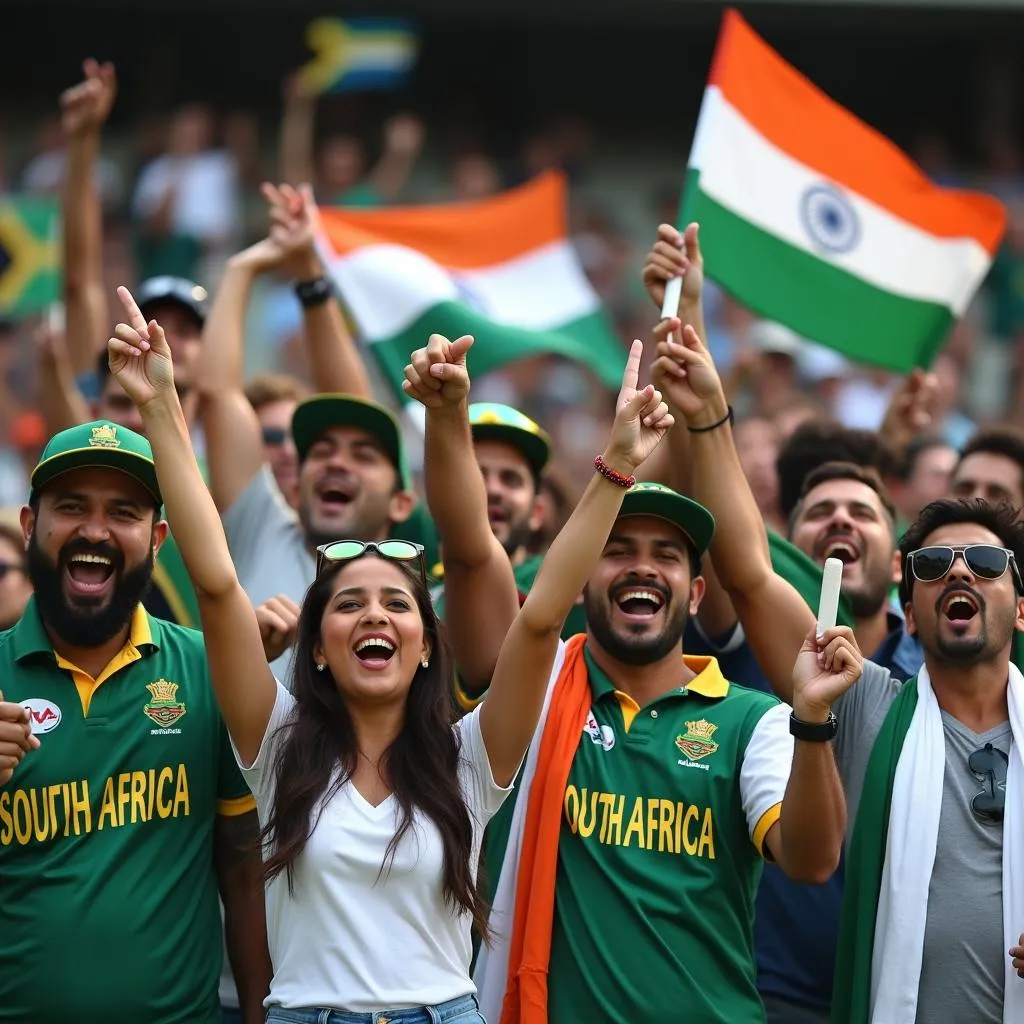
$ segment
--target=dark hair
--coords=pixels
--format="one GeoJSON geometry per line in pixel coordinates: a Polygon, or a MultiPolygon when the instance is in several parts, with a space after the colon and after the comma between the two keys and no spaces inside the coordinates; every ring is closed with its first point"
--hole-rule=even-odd
{"type": "Polygon", "coordinates": [[[836,480],[852,480],[862,484],[876,493],[889,519],[890,525],[895,532],[896,509],[879,474],[873,467],[842,461],[831,461],[817,467],[806,476],[799,499],[790,514],[788,522],[790,536],[797,519],[803,508],[805,498],[812,489],[826,482],[836,480]]]}
{"type": "Polygon", "coordinates": [[[1018,567],[1024,566],[1024,524],[1019,511],[1007,503],[990,503],[981,499],[941,499],[926,506],[904,535],[899,546],[902,563],[902,572],[899,590],[901,607],[909,603],[913,584],[912,576],[909,571],[908,554],[922,547],[925,539],[938,529],[949,524],[964,523],[975,524],[988,530],[999,538],[1002,545],[1013,552],[1018,567]]]}
{"type": "Polygon", "coordinates": [[[896,474],[897,460],[889,445],[872,431],[848,429],[832,421],[817,420],[802,424],[781,446],[776,462],[779,485],[779,509],[788,520],[800,498],[806,478],[811,471],[826,462],[844,462],[873,467],[883,479],[892,477],[896,474]]]}
{"type": "Polygon", "coordinates": [[[101,393],[106,384],[107,380],[112,374],[109,365],[109,354],[105,348],[97,357],[95,365],[95,372],[98,389],[101,393]]]}
{"type": "Polygon", "coordinates": [[[936,436],[923,435],[914,438],[906,447],[899,465],[897,475],[901,481],[906,482],[910,480],[916,471],[918,463],[922,456],[935,449],[944,448],[955,450],[949,443],[936,436]]]}
{"type": "MultiPolygon", "coordinates": [[[[392,562],[407,578],[433,649],[428,668],[418,667],[409,692],[404,727],[383,756],[391,787],[401,809],[400,823],[385,852],[380,873],[387,872],[401,840],[411,828],[414,810],[429,816],[439,830],[443,846],[443,892],[447,904],[471,915],[475,929],[486,938],[489,934],[481,884],[474,884],[471,865],[473,837],[469,811],[464,801],[453,797],[460,792],[458,768],[462,745],[453,724],[451,656],[428,592],[418,573],[392,562]]],[[[354,773],[358,755],[352,721],[328,667],[321,673],[314,668],[314,649],[319,639],[322,615],[345,563],[327,566],[305,594],[298,624],[292,671],[292,690],[296,700],[294,716],[283,727],[283,744],[275,769],[276,789],[273,806],[261,838],[272,849],[264,864],[267,881],[285,871],[291,892],[295,860],[302,852],[327,802],[354,773]]]]}
{"type": "Polygon", "coordinates": [[[964,460],[969,456],[978,453],[984,453],[1002,456],[1016,463],[1024,478],[1024,434],[1012,428],[1000,427],[978,431],[968,441],[960,453],[959,458],[953,470],[954,475],[964,460]]]}

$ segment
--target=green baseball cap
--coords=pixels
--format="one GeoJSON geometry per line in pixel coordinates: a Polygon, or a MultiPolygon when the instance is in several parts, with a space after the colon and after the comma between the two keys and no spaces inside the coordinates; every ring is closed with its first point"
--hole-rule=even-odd
{"type": "Polygon", "coordinates": [[[58,476],[75,469],[87,467],[104,467],[119,470],[134,478],[152,494],[158,506],[163,506],[150,444],[145,437],[121,425],[103,420],[89,422],[65,430],[53,436],[45,447],[30,479],[30,502],[40,489],[58,476]]]}
{"type": "Polygon", "coordinates": [[[627,491],[623,500],[619,516],[642,515],[654,516],[670,523],[682,531],[694,545],[698,556],[703,556],[711,543],[715,530],[715,520],[711,513],[700,504],[659,483],[640,481],[627,491]]]}
{"type": "Polygon", "coordinates": [[[496,403],[475,403],[469,406],[468,414],[474,440],[492,440],[507,444],[520,452],[529,464],[535,476],[539,477],[551,455],[551,442],[549,436],[531,419],[512,407],[496,403]]]}
{"type": "Polygon", "coordinates": [[[393,413],[385,407],[372,401],[341,393],[327,393],[316,395],[301,402],[294,411],[292,421],[292,435],[300,463],[304,460],[311,446],[332,427],[355,427],[363,429],[378,441],[398,472],[402,489],[412,490],[412,477],[405,454],[400,425],[393,413]]]}

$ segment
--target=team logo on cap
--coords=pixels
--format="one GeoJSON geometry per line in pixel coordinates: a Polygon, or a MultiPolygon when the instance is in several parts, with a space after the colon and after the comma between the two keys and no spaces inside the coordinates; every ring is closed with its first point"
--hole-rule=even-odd
{"type": "Polygon", "coordinates": [[[803,225],[812,242],[827,252],[839,255],[853,250],[860,240],[861,228],[857,212],[848,198],[833,186],[821,184],[808,188],[803,194],[800,201],[800,214],[803,225]]]}
{"type": "Polygon", "coordinates": [[[186,712],[186,707],[184,703],[177,700],[176,695],[180,685],[162,679],[146,685],[153,699],[144,705],[143,712],[147,717],[162,729],[167,729],[179,720],[186,712]]]}
{"type": "Polygon", "coordinates": [[[104,424],[92,428],[89,444],[92,446],[106,448],[116,448],[120,447],[121,442],[116,438],[117,428],[110,424],[104,424]]]}
{"type": "Polygon", "coordinates": [[[678,749],[691,761],[695,761],[713,754],[718,748],[718,744],[712,739],[719,726],[702,719],[697,721],[686,721],[687,733],[676,737],[675,742],[678,749]]]}

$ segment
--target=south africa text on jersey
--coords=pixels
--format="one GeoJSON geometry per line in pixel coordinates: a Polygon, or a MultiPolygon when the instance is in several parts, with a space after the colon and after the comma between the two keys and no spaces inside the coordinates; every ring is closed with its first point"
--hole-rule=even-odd
{"type": "Polygon", "coordinates": [[[85,779],[26,789],[17,788],[0,791],[0,846],[47,842],[58,837],[64,838],[161,819],[189,816],[190,810],[189,783],[185,764],[120,773],[107,778],[99,795],[90,791],[89,781],[85,779]]]}

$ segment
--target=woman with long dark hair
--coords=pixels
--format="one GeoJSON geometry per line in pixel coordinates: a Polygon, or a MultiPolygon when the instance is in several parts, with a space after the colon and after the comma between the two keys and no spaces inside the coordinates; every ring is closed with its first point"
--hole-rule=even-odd
{"type": "MultiPolygon", "coordinates": [[[[538,721],[563,622],[597,559],[625,493],[612,480],[630,475],[655,447],[673,421],[655,389],[635,390],[642,345],[634,343],[603,465],[554,546],[502,649],[486,701],[456,725],[451,720],[451,662],[428,594],[422,549],[405,541],[339,541],[319,548],[317,578],[305,596],[299,619],[291,692],[275,680],[264,658],[257,619],[232,565],[219,517],[200,475],[173,384],[170,354],[161,327],[145,321],[127,290],[118,289],[131,323],[120,323],[109,343],[111,370],[139,408],[151,443],[168,519],[197,592],[214,689],[240,762],[257,799],[266,849],[268,928],[274,971],[267,1021],[338,1024],[412,1024],[481,1022],[469,973],[472,925],[487,935],[485,908],[475,881],[482,831],[509,791],[538,721]]],[[[467,507],[486,507],[482,479],[467,472],[467,507]]]]}

